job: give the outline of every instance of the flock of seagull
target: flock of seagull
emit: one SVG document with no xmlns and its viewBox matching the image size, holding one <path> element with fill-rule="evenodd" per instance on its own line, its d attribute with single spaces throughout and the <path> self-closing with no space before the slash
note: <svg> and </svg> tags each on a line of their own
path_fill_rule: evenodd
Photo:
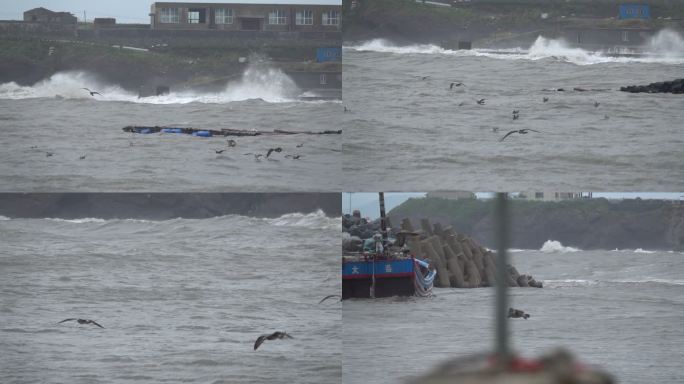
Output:
<svg viewBox="0 0 684 384">
<path fill-rule="evenodd" d="M 526 128 L 524 129 L 509 130 L 504 136 L 499 139 L 500 143 L 513 134 L 517 134 L 524 135 L 530 132 L 542 133 L 541 132 L 533 129 Z M 461 81 L 451 81 L 449 85 L 449 90 L 452 91 L 456 88 L 461 87 L 465 87 L 465 83 Z M 520 117 L 520 110 L 513 110 L 512 115 L 512 120 L 518 120 Z M 486 98 L 480 98 L 475 100 L 477 105 L 486 105 Z M 423 81 L 425 81 L 431 78 L 431 76 L 414 76 Z M 575 91 L 582 92 L 588 91 L 588 89 L 580 88 L 577 87 L 572 89 Z M 597 108 L 600 106 L 600 102 L 594 100 L 594 107 Z M 549 101 L 549 97 L 542 97 L 542 102 L 546 103 Z M 498 132 L 500 128 L 496 127 L 492 128 L 492 132 Z M 466 102 L 462 101 L 457 106 L 462 106 L 466 105 Z M 345 106 L 344 108 L 344 112 L 350 112 L 349 108 Z M 560 88 L 552 90 L 556 91 L 564 91 L 564 89 Z M 609 116 L 604 114 L 604 120 L 608 120 Z"/>
<path fill-rule="evenodd" d="M 269 334 L 263 334 L 258 337 L 255 342 L 254 347 L 255 352 L 266 340 L 277 340 L 289 338 L 290 339 L 294 338 L 286 332 L 280 331 L 276 331 Z M 72 318 L 68 318 L 57 323 L 58 324 L 71 321 L 75 321 L 79 324 L 84 325 L 89 324 L 94 325 L 103 329 L 106 328 L 101 325 L 95 321 L 90 319 Z M 332 294 L 334 295 L 329 295 L 320 300 L 318 304 L 320 304 L 329 299 L 334 298 L 338 298 L 341 300 L 341 295 Z"/>
</svg>

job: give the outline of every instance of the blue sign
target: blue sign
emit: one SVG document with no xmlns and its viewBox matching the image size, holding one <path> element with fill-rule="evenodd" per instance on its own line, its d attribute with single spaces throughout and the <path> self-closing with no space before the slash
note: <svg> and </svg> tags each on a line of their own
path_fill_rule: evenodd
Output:
<svg viewBox="0 0 684 384">
<path fill-rule="evenodd" d="M 397 275 L 404 276 L 413 274 L 414 268 L 414 263 L 413 259 L 407 259 L 405 260 L 379 260 L 374 263 L 371 261 L 347 262 L 343 263 L 343 278 L 368 278 L 374 274 L 375 274 L 376 278 L 387 277 L 393 277 Z"/>
<path fill-rule="evenodd" d="M 316 56 L 317 62 L 341 61 L 342 52 L 341 48 L 317 48 L 316 52 Z"/>
<path fill-rule="evenodd" d="M 650 19 L 650 9 L 649 5 L 637 4 L 623 4 L 619 6 L 619 19 Z"/>
</svg>

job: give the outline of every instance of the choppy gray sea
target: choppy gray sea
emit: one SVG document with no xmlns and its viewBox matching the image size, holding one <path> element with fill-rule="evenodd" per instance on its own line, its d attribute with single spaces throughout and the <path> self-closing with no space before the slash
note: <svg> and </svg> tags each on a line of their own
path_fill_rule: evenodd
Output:
<svg viewBox="0 0 684 384">
<path fill-rule="evenodd" d="M 683 96 L 670 94 L 631 94 L 619 91 L 619 87 L 681 78 L 684 71 L 684 39 L 671 33 L 659 40 L 666 40 L 672 49 L 640 57 L 613 57 L 604 52 L 590 52 L 568 46 L 561 41 L 540 38 L 529 48 L 494 50 L 452 51 L 432 45 L 397 46 L 383 39 L 349 44 L 344 48 L 344 102 L 350 111 L 345 114 L 344 162 L 344 179 L 357 190 L 505 190 L 524 190 L 533 185 L 553 186 L 554 190 L 681 190 L 684 186 L 684 136 L 681 129 Z M 499 141 L 509 131 L 524 128 L 538 130 L 524 135 L 515 134 Z M 466 84 L 449 90 L 451 81 Z M 513 110 L 519 110 L 519 119 L 513 120 Z M 485 98 L 485 105 L 478 105 L 475 100 Z M 576 87 L 584 88 L 586 92 L 572 91 Z"/>
<path fill-rule="evenodd" d="M 647 251 L 643 250 L 585 251 L 564 247 L 557 243 L 555 247 L 543 247 L 544 251 L 518 250 L 511 254 L 512 262 L 521 273 L 529 273 L 546 284 L 543 289 L 527 288 L 510 288 L 510 305 L 532 314 L 530 319 L 509 320 L 513 348 L 524 357 L 536 357 L 559 346 L 569 349 L 582 363 L 598 365 L 612 374 L 623 384 L 684 382 L 681 364 L 684 358 L 681 342 L 684 338 L 684 280 L 684 254 L 677 252 Z M 494 290 L 489 288 L 471 289 L 436 289 L 434 298 L 347 299 L 343 304 L 343 383 L 397 383 L 423 374 L 445 360 L 491 351 L 494 346 Z"/>
<path fill-rule="evenodd" d="M 228 216 L 200 220 L 178 219 L 163 221 L 80 219 L 0 219 L 0 359 L 0 381 L 6 383 L 62 382 L 77 383 L 150 383 L 173 382 L 220 383 L 332 383 L 341 381 L 341 303 L 332 299 L 317 305 L 322 296 L 340 293 L 339 243 L 340 219 L 317 214 L 290 214 L 274 219 Z M 258 335 L 278 330 L 289 332 L 295 339 L 265 342 L 256 352 L 252 349 Z M 56 323 L 72 316 L 95 320 L 105 328 L 71 322 Z"/>
<path fill-rule="evenodd" d="M 122 132 L 122 128 L 131 125 L 189 127 L 201 129 L 222 129 L 311 131 L 340 130 L 341 101 L 301 101 L 300 96 L 316 96 L 301 93 L 289 77 L 277 70 L 249 69 L 240 81 L 229 83 L 223 91 L 212 93 L 180 91 L 164 96 L 140 98 L 114 84 L 105 84 L 90 74 L 78 72 L 59 73 L 33 86 L 22 86 L 12 83 L 0 84 L 0 175 L 0 191 L 160 191 L 297 191 L 338 191 L 341 178 L 341 135 L 309 135 L 209 138 L 163 133 L 141 135 Z M 273 154 L 268 160 L 257 161 L 251 153 L 266 153 L 268 149 L 282 147 L 282 152 Z M 103 95 L 91 97 L 82 87 L 100 91 Z M 228 147 L 227 139 L 237 140 L 237 147 Z M 301 155 L 297 161 L 285 155 Z"/>
</svg>

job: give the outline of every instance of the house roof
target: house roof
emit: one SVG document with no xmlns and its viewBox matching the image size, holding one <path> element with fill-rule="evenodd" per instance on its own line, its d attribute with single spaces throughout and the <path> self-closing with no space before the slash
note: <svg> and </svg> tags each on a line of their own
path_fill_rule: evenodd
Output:
<svg viewBox="0 0 684 384">
<path fill-rule="evenodd" d="M 58 12 L 52 11 L 43 7 L 39 7 L 24 12 L 27 13 L 46 13 L 54 15 L 67 15 L 74 16 L 69 12 Z"/>
</svg>

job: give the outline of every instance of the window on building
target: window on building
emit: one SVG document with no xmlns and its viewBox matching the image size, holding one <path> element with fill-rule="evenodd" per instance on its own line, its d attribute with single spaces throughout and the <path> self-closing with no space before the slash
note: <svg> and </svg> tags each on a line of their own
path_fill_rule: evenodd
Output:
<svg viewBox="0 0 684 384">
<path fill-rule="evenodd" d="M 287 19 L 286 12 L 283 10 L 276 10 L 269 13 L 269 24 L 283 24 L 281 25 L 287 24 Z"/>
<path fill-rule="evenodd" d="M 218 24 L 232 24 L 233 22 L 234 17 L 233 10 L 231 9 L 226 9 L 220 8 L 222 9 L 216 9 L 215 16 L 215 23 Z"/>
<path fill-rule="evenodd" d="M 198 24 L 199 22 L 199 12 L 195 11 L 189 11 L 188 14 L 188 23 L 193 24 Z"/>
<path fill-rule="evenodd" d="M 535 192 L 535 199 L 543 199 L 544 195 L 543 192 Z"/>
<path fill-rule="evenodd" d="M 161 9 L 161 13 L 160 22 L 163 23 L 178 23 L 180 22 L 179 9 L 177 8 L 163 8 Z"/>
<path fill-rule="evenodd" d="M 187 22 L 191 24 L 205 24 L 206 22 L 206 9 L 202 8 L 191 8 L 189 9 L 188 10 L 188 18 Z"/>
<path fill-rule="evenodd" d="M 325 25 L 332 25 L 336 26 L 339 25 L 339 12 L 335 10 L 331 10 L 327 12 L 323 12 L 322 17 L 322 24 Z"/>
<path fill-rule="evenodd" d="M 296 25 L 313 25 L 313 11 L 311 10 L 301 10 L 303 11 L 298 11 L 296 14 Z"/>
<path fill-rule="evenodd" d="M 621 36 L 622 41 L 624 42 L 628 42 L 629 40 L 629 31 L 622 31 Z"/>
</svg>

